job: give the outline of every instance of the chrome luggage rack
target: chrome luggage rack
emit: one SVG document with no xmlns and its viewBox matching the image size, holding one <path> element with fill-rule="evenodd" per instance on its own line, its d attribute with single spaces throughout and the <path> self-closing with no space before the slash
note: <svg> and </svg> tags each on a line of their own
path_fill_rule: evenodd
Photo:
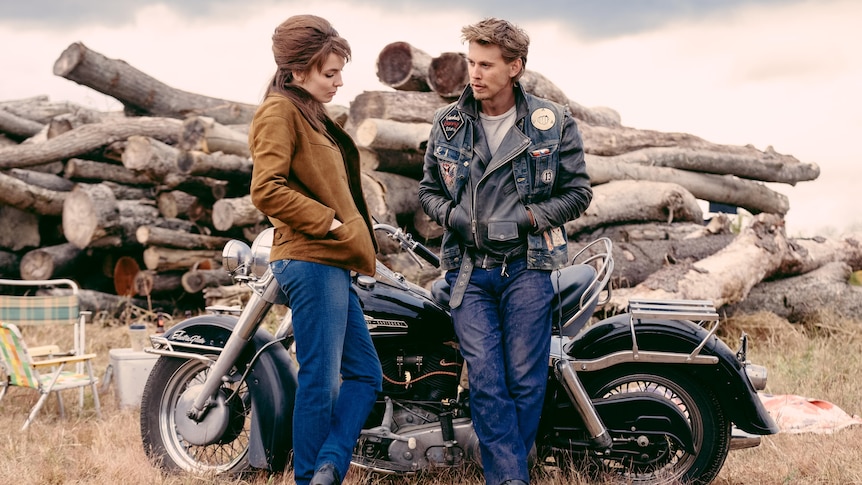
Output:
<svg viewBox="0 0 862 485">
<path fill-rule="evenodd" d="M 712 301 L 708 300 L 665 300 L 631 299 L 628 305 L 628 312 L 630 316 L 630 324 L 634 353 L 636 359 L 639 352 L 635 332 L 635 322 L 648 318 L 682 320 L 691 321 L 700 326 L 706 328 L 707 322 L 715 322 L 708 328 L 708 333 L 688 357 L 687 362 L 695 359 L 707 342 L 709 338 L 713 336 L 719 327 L 719 316 Z"/>
</svg>

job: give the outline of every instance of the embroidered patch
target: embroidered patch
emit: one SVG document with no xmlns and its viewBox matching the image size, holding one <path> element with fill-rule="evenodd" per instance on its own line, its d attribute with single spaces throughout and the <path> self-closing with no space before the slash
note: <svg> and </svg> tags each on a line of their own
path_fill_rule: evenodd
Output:
<svg viewBox="0 0 862 485">
<path fill-rule="evenodd" d="M 455 181 L 457 169 L 457 164 L 452 162 L 439 162 L 439 168 L 440 172 L 443 182 L 448 190 L 450 194 L 454 194 L 455 186 Z"/>
<path fill-rule="evenodd" d="M 531 123 L 538 129 L 544 131 L 553 127 L 556 120 L 553 111 L 547 108 L 539 108 L 534 111 L 531 116 Z"/>
<path fill-rule="evenodd" d="M 542 172 L 541 177 L 541 181 L 546 184 L 549 185 L 553 182 L 554 177 L 554 173 L 551 169 L 547 169 Z"/>
<path fill-rule="evenodd" d="M 563 232 L 561 228 L 556 227 L 551 230 L 551 236 L 554 246 L 557 247 L 561 246 L 566 243 L 566 239 Z"/>
<path fill-rule="evenodd" d="M 464 124 L 464 121 L 459 111 L 453 109 L 453 110 L 443 116 L 440 121 L 440 125 L 447 140 L 451 141 L 451 140 L 458 131 Z"/>
</svg>

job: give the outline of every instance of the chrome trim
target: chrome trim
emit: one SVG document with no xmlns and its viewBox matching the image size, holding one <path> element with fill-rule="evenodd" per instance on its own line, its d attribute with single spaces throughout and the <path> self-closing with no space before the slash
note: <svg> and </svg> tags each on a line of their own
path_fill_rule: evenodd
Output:
<svg viewBox="0 0 862 485">
<path fill-rule="evenodd" d="M 720 359 L 716 356 L 704 356 L 679 353 L 646 351 L 640 352 L 632 350 L 625 350 L 616 352 L 596 359 L 588 360 L 573 359 L 569 358 L 567 360 L 575 367 L 578 372 L 593 372 L 624 363 L 655 363 L 713 365 L 717 364 Z M 552 358 L 551 365 L 556 359 Z"/>
</svg>

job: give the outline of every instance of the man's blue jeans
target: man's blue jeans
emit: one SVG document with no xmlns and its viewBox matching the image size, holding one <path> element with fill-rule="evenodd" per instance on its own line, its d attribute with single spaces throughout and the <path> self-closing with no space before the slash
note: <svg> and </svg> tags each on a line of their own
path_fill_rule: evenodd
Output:
<svg viewBox="0 0 862 485">
<path fill-rule="evenodd" d="M 321 264 L 292 260 L 273 261 L 270 266 L 281 288 L 287 296 L 292 313 L 297 359 L 299 364 L 298 383 L 293 421 L 294 473 L 297 485 L 307 485 L 317 468 L 327 462 L 335 466 L 342 480 L 348 471 L 353 447 L 382 386 L 382 370 L 363 315 L 358 296 L 351 286 L 350 273 L 346 270 Z"/>
<path fill-rule="evenodd" d="M 486 270 L 474 268 L 461 305 L 452 311 L 461 351 L 467 363 L 471 414 L 479 441 L 486 484 L 498 485 L 506 480 L 517 479 L 529 482 L 528 456 L 536 438 L 547 383 L 553 291 L 549 271 L 527 269 L 525 259 L 509 264 L 506 270 L 509 276 L 503 276 L 500 267 Z M 459 271 L 453 270 L 446 273 L 448 283 L 453 286 Z"/>
</svg>

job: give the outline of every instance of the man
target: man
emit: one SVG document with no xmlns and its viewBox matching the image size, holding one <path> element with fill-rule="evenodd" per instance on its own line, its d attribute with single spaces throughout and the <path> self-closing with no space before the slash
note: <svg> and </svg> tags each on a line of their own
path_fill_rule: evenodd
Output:
<svg viewBox="0 0 862 485">
<path fill-rule="evenodd" d="M 535 440 L 546 387 L 552 319 L 550 311 L 553 295 L 550 272 L 568 264 L 565 223 L 581 215 L 593 199 L 578 128 L 566 108 L 526 93 L 518 82 L 525 69 L 529 40 L 526 32 L 504 20 L 492 18 L 462 28 L 462 39 L 469 43 L 468 58 L 470 81 L 458 101 L 436 112 L 424 161 L 424 174 L 418 194 L 424 211 L 445 229 L 440 258 L 451 288 L 451 305 L 456 331 L 467 364 L 473 422 L 479 441 L 485 478 L 488 485 L 513 485 L 529 483 L 528 457 Z"/>
</svg>

